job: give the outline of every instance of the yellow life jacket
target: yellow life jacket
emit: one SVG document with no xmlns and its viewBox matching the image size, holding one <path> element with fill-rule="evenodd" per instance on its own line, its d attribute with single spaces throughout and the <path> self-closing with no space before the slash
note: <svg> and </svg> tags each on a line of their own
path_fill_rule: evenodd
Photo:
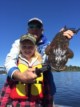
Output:
<svg viewBox="0 0 80 107">
<path fill-rule="evenodd" d="M 13 86 L 13 89 L 12 87 L 10 97 L 13 99 L 26 99 L 30 98 L 30 99 L 34 100 L 38 98 L 43 98 L 43 73 L 41 73 L 40 77 L 37 78 L 35 83 L 27 84 L 23 84 L 25 83 L 17 82 L 19 83 L 14 85 L 16 86 Z M 20 63 L 19 62 L 18 67 L 22 73 L 28 69 L 28 68 L 29 67 L 24 64 Z M 39 68 L 42 68 L 42 65 L 40 64 L 37 65 L 32 67 L 37 68 L 35 67 Z"/>
</svg>

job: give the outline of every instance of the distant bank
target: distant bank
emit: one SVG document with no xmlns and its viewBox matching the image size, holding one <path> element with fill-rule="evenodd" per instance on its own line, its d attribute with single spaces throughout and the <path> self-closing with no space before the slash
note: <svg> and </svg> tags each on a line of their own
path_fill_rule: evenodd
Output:
<svg viewBox="0 0 80 107">
<path fill-rule="evenodd" d="M 6 71 L 0 71 L 0 74 L 6 74 Z"/>
<path fill-rule="evenodd" d="M 0 66 L 0 74 L 6 74 L 6 70 L 4 66 Z"/>
<path fill-rule="evenodd" d="M 65 72 L 69 71 L 73 72 L 74 71 L 80 71 L 80 66 L 75 66 L 69 65 L 71 66 L 66 66 L 64 71 L 67 71 Z M 6 70 L 5 67 L 0 67 L 0 74 L 6 74 Z M 52 70 L 53 72 L 55 71 L 53 70 Z M 62 70 L 61 72 L 63 72 Z"/>
</svg>

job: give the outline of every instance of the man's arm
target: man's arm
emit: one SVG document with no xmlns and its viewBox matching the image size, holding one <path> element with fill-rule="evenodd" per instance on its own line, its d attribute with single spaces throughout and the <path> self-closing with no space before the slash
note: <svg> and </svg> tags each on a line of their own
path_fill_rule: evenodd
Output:
<svg viewBox="0 0 80 107">
<path fill-rule="evenodd" d="M 13 72 L 18 71 L 19 71 L 18 67 L 17 66 L 17 60 L 20 50 L 19 45 L 20 47 L 19 40 L 16 40 L 12 45 L 12 47 L 10 51 L 6 57 L 5 61 L 5 65 L 4 63 L 8 76 L 11 77 L 12 77 Z"/>
<path fill-rule="evenodd" d="M 46 107 L 53 107 L 53 103 L 55 92 L 56 94 L 56 89 L 54 81 L 53 76 L 51 71 L 47 71 L 49 72 L 44 72 L 44 89 L 43 87 L 44 91 L 43 89 L 44 96 L 43 103 L 44 107 L 46 104 Z"/>
<path fill-rule="evenodd" d="M 37 77 L 36 73 L 35 72 L 35 68 L 29 68 L 29 69 L 25 71 L 22 73 L 16 70 L 13 74 L 12 77 L 13 79 L 24 83 L 33 83 Z"/>
</svg>

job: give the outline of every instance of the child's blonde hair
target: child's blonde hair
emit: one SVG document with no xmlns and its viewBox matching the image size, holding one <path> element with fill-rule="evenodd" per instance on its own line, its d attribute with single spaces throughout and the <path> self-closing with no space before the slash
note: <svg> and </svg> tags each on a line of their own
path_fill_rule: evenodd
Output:
<svg viewBox="0 0 80 107">
<path fill-rule="evenodd" d="M 38 57 L 38 59 L 42 64 L 42 57 L 40 53 L 36 50 L 35 51 L 35 57 Z"/>
</svg>

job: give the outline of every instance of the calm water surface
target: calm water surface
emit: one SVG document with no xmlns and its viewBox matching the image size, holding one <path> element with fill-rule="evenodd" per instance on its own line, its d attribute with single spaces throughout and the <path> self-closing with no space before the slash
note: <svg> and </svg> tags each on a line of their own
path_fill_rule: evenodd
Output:
<svg viewBox="0 0 80 107">
<path fill-rule="evenodd" d="M 80 72 L 53 72 L 54 80 L 56 85 L 57 91 L 55 95 L 55 102 L 56 104 L 65 105 L 73 107 L 80 107 Z M 0 91 L 1 89 L 2 88 L 6 78 L 6 75 L 0 75 Z"/>
</svg>

